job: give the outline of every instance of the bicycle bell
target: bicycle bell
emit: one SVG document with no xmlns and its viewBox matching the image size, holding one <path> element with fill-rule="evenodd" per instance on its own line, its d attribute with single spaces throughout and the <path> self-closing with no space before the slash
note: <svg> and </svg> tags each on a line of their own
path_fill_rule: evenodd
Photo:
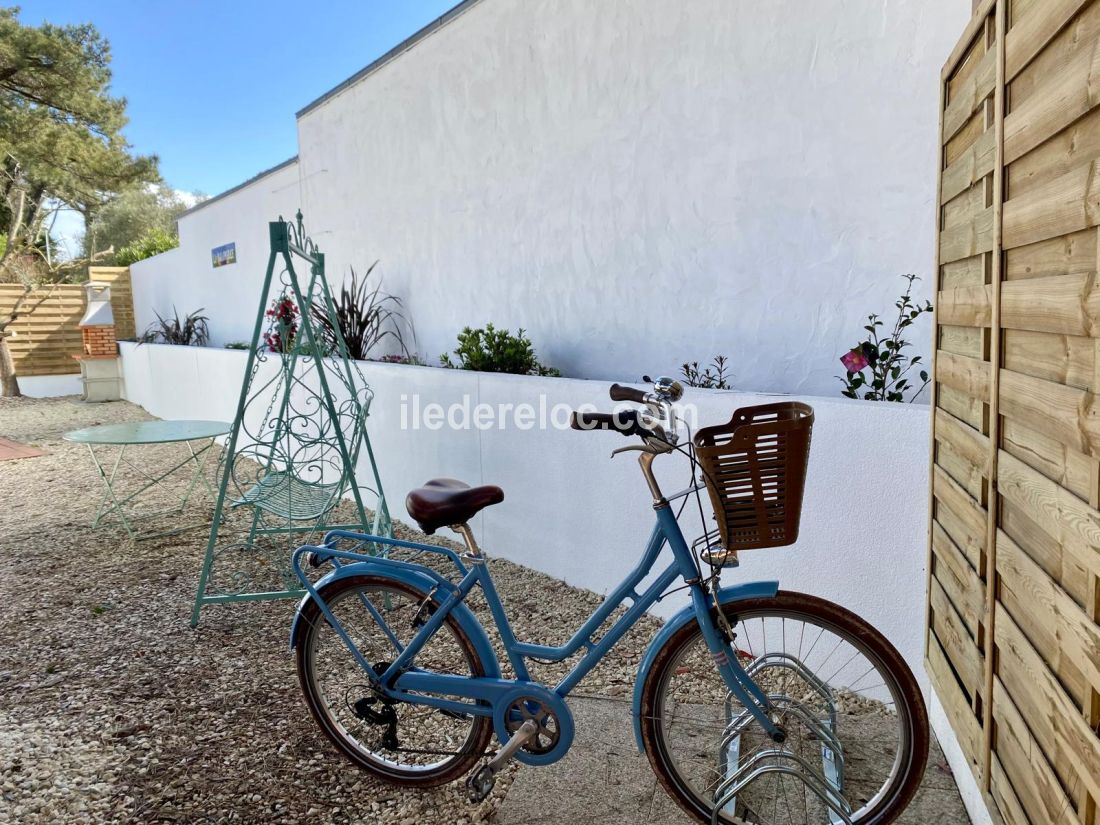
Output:
<svg viewBox="0 0 1100 825">
<path fill-rule="evenodd" d="M 653 393 L 666 402 L 674 403 L 680 400 L 683 394 L 683 385 L 678 381 L 666 376 L 659 376 L 653 382 Z"/>
</svg>

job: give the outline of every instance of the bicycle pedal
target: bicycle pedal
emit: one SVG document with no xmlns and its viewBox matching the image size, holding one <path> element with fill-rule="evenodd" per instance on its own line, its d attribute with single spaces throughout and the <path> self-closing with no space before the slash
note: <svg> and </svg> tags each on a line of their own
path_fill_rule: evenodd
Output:
<svg viewBox="0 0 1100 825">
<path fill-rule="evenodd" d="M 489 796 L 495 784 L 496 776 L 489 763 L 484 763 L 467 777 L 466 783 L 469 794 L 469 798 L 472 803 L 479 803 Z"/>
</svg>

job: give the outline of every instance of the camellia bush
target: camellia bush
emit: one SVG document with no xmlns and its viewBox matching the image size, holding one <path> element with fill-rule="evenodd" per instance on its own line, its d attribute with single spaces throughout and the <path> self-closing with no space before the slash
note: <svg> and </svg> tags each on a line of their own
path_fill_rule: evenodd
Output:
<svg viewBox="0 0 1100 825">
<path fill-rule="evenodd" d="M 915 302 L 912 297 L 913 284 L 919 278 L 914 274 L 905 275 L 907 287 L 895 304 L 898 315 L 889 331 L 878 314 L 870 314 L 864 329 L 867 337 L 839 358 L 847 373 L 838 379 L 844 384 L 842 395 L 849 398 L 877 401 L 902 402 L 915 400 L 929 383 L 929 374 L 922 366 L 922 356 L 910 356 L 906 351 L 912 345 L 905 337 L 907 331 L 925 314 L 933 311 L 933 305 L 927 301 L 922 305 Z"/>
</svg>

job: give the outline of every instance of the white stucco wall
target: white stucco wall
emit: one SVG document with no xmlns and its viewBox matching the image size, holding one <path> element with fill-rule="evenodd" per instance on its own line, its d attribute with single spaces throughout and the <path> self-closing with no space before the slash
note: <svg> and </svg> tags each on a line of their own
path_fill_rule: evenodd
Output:
<svg viewBox="0 0 1100 825">
<path fill-rule="evenodd" d="M 299 118 L 299 148 L 306 219 L 336 275 L 379 259 L 387 285 L 407 301 L 423 352 L 432 359 L 451 348 L 461 327 L 489 323 L 528 330 L 543 357 L 570 375 L 607 378 L 675 371 L 682 362 L 722 353 L 732 358 L 737 385 L 756 390 L 833 394 L 840 353 L 854 342 L 865 313 L 890 310 L 907 271 L 927 276 L 932 264 L 939 71 L 969 13 L 961 0 L 695 0 L 689 4 L 654 0 L 483 0 L 399 57 Z M 918 335 L 927 353 L 928 323 Z"/>
<path fill-rule="evenodd" d="M 24 396 L 37 398 L 54 397 L 82 394 L 83 389 L 80 374 L 66 374 L 68 375 L 18 376 L 20 389 Z"/>
<path fill-rule="evenodd" d="M 181 249 L 134 266 L 139 326 L 152 321 L 152 311 L 207 309 L 215 343 L 248 338 L 267 252 L 266 222 L 302 207 L 334 282 L 378 259 L 387 289 L 405 300 L 424 356 L 432 360 L 452 348 L 461 327 L 487 323 L 528 329 L 542 357 L 569 375 L 618 379 L 648 372 L 675 372 L 683 361 L 729 355 L 737 386 L 755 390 L 833 394 L 840 353 L 855 341 L 866 312 L 889 312 L 907 271 L 927 276 L 932 264 L 938 75 L 968 10 L 959 0 L 771 0 L 702 0 L 680 5 L 651 0 L 483 0 L 409 50 L 299 117 L 299 164 L 291 164 L 187 215 L 180 221 Z M 211 247 L 236 241 L 239 263 L 215 270 L 210 265 Z M 928 323 L 912 336 L 928 355 Z"/>
<path fill-rule="evenodd" d="M 628 443 L 614 433 L 579 433 L 568 429 L 414 430 L 401 428 L 402 395 L 448 406 L 468 396 L 471 406 L 531 403 L 537 411 L 542 393 L 549 403 L 610 409 L 606 382 L 515 376 L 367 363 L 360 366 L 376 395 L 369 422 L 372 443 L 393 516 L 407 521 L 404 494 L 434 476 L 501 485 L 507 498 L 475 519 L 475 530 L 487 551 L 600 593 L 607 593 L 635 563 L 653 524 L 652 505 L 633 456 L 609 459 L 610 450 Z M 926 553 L 928 412 L 926 408 L 807 397 L 817 412 L 800 539 L 790 548 L 744 552 L 740 570 L 726 572 L 726 581 L 778 577 L 785 587 L 827 597 L 858 611 L 885 633 L 921 675 Z M 232 420 L 247 354 L 231 350 L 121 344 L 127 398 L 159 417 Z M 766 400 L 749 394 L 696 391 L 687 398 L 698 405 L 701 424 L 725 421 L 736 407 Z M 658 463 L 667 493 L 684 488 L 690 473 L 685 460 L 668 455 Z M 691 506 L 685 510 L 681 523 L 691 539 L 700 531 Z M 680 593 L 659 604 L 656 612 L 667 616 L 685 603 Z M 370 479 L 369 468 L 360 467 L 360 478 Z"/>
<path fill-rule="evenodd" d="M 299 207 L 298 164 L 291 162 L 229 194 L 183 216 L 179 222 L 180 246 L 176 249 L 131 265 L 137 331 L 141 332 L 156 320 L 155 312 L 168 317 L 175 309 L 181 317 L 201 308 L 208 317 L 212 344 L 218 346 L 231 341 L 247 341 L 251 339 L 269 252 L 268 223 L 281 216 L 291 221 Z M 237 263 L 213 268 L 211 249 L 231 242 L 236 244 Z"/>
</svg>

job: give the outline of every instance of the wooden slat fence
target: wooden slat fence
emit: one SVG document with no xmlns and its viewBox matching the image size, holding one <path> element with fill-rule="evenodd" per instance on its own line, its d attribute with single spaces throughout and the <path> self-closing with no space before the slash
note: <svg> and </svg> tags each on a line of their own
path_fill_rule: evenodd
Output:
<svg viewBox="0 0 1100 825">
<path fill-rule="evenodd" d="M 1100 488 L 1100 283 L 1097 279 L 1100 242 L 1100 0 L 983 0 L 943 71 L 930 543 L 927 663 L 935 688 L 991 807 L 1010 825 L 1100 825 Z"/>
<path fill-rule="evenodd" d="M 77 284 L 60 284 L 34 290 L 23 307 L 33 306 L 42 296 L 49 296 L 32 314 L 22 316 L 9 328 L 13 334 L 7 340 L 19 376 L 77 374 L 80 366 L 72 357 L 82 352 L 82 337 L 78 324 L 85 311 L 84 289 Z M 129 269 L 113 267 L 96 267 L 91 269 L 91 279 L 111 283 L 111 302 L 116 321 L 116 334 L 120 339 L 134 336 L 134 315 Z M 23 287 L 16 284 L 0 284 L 0 315 L 7 314 L 23 292 Z"/>
</svg>

